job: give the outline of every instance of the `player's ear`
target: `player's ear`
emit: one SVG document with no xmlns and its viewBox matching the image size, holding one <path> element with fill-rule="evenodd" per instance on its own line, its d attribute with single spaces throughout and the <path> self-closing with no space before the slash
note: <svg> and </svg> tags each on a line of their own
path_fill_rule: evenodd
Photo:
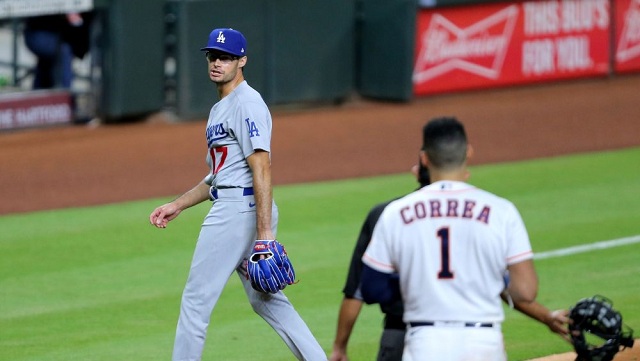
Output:
<svg viewBox="0 0 640 361">
<path fill-rule="evenodd" d="M 421 150 L 419 154 L 419 158 L 421 163 L 424 167 L 428 167 L 428 158 L 426 152 L 423 150 Z"/>
<path fill-rule="evenodd" d="M 248 57 L 244 56 L 240 58 L 239 57 L 239 62 L 238 66 L 241 68 L 245 66 L 247 62 L 247 58 Z"/>
<path fill-rule="evenodd" d="M 467 154 L 466 156 L 467 160 L 471 159 L 474 155 L 474 151 L 473 147 L 469 144 L 467 146 Z"/>
<path fill-rule="evenodd" d="M 417 164 L 416 164 L 412 166 L 410 170 L 411 174 L 413 174 L 417 179 L 419 175 L 420 166 Z"/>
</svg>

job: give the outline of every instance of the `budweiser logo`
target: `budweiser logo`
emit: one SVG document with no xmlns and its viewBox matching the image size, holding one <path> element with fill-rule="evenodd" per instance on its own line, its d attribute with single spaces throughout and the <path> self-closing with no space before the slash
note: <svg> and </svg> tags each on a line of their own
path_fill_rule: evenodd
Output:
<svg viewBox="0 0 640 361">
<path fill-rule="evenodd" d="M 499 76 L 517 20 L 519 10 L 517 5 L 511 5 L 492 15 L 465 28 L 460 28 L 440 14 L 434 14 L 427 29 L 420 39 L 422 43 L 421 50 L 416 60 L 413 75 L 413 83 L 421 83 L 437 77 L 455 69 L 461 70 L 494 80 Z"/>
<path fill-rule="evenodd" d="M 640 56 L 640 0 L 633 0 L 630 5 L 626 13 L 622 32 L 616 53 L 616 59 L 621 62 L 624 62 L 634 58 Z"/>
</svg>

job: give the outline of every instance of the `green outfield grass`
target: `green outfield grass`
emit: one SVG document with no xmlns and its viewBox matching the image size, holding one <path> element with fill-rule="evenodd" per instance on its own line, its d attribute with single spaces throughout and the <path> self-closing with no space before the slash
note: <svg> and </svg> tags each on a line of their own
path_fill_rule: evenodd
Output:
<svg viewBox="0 0 640 361">
<path fill-rule="evenodd" d="M 180 296 L 206 203 L 185 212 L 164 231 L 148 226 L 148 212 L 168 198 L 93 207 L 0 216 L 0 360 L 21 361 L 170 360 Z M 494 165 L 472 166 L 471 183 L 510 199 L 519 207 L 529 231 L 534 249 L 539 252 L 640 234 L 640 148 Z M 286 292 L 327 352 L 331 351 L 342 287 L 353 247 L 364 216 L 372 205 L 415 189 L 415 181 L 409 173 L 370 178 L 275 187 L 274 194 L 280 208 L 279 238 L 287 247 L 300 281 Z M 612 299 L 628 325 L 640 331 L 640 262 L 640 243 L 535 262 L 540 278 L 539 300 L 551 308 L 567 308 L 581 298 L 600 293 Z M 291 354 L 270 327 L 251 311 L 238 280 L 234 276 L 229 283 L 213 315 L 203 360 L 292 360 Z M 507 308 L 503 330 L 510 360 L 520 360 L 572 350 L 570 346 L 539 324 Z M 376 306 L 366 306 L 358 320 L 350 345 L 351 360 L 374 360 L 383 319 Z"/>
</svg>

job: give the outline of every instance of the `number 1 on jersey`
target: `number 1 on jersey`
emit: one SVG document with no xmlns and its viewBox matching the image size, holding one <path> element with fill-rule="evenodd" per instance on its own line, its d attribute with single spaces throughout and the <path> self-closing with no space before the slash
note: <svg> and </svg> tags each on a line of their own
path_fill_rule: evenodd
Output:
<svg viewBox="0 0 640 361">
<path fill-rule="evenodd" d="M 444 227 L 437 230 L 437 235 L 440 240 L 441 252 L 441 269 L 438 275 L 438 279 L 452 279 L 454 276 L 453 272 L 450 269 L 450 256 L 449 231 L 449 227 Z"/>
</svg>

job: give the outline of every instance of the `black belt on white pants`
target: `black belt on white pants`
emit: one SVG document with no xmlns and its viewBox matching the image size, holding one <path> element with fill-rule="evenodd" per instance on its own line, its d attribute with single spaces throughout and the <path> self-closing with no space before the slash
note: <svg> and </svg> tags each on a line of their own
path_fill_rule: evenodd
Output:
<svg viewBox="0 0 640 361">
<path fill-rule="evenodd" d="M 418 321 L 414 322 L 409 322 L 410 327 L 432 326 L 451 327 L 464 327 L 485 328 L 490 328 L 494 327 L 494 323 L 473 322 L 453 321 Z"/>
</svg>

